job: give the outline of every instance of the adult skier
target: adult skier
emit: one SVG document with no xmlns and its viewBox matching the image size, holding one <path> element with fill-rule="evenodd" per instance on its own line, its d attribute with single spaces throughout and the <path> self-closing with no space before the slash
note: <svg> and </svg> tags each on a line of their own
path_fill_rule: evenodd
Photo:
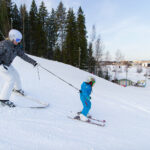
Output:
<svg viewBox="0 0 150 150">
<path fill-rule="evenodd" d="M 34 67 L 38 65 L 38 63 L 34 60 L 26 55 L 24 52 L 18 45 L 21 42 L 22 38 L 22 34 L 18 30 L 12 29 L 9 32 L 8 39 L 4 40 L 0 42 L 0 75 L 3 79 L 4 80 L 4 84 L 1 91 L 0 92 L 0 100 L 1 104 L 6 105 L 10 107 L 15 107 L 15 104 L 9 100 L 10 97 L 13 90 L 23 95 L 24 95 L 24 91 L 22 90 L 20 78 L 18 73 L 16 69 L 11 65 L 16 56 L 18 56 L 20 57 L 27 62 L 32 64 Z"/>
<path fill-rule="evenodd" d="M 87 115 L 89 112 L 91 108 L 91 100 L 90 102 L 91 97 L 90 97 L 92 90 L 93 85 L 94 87 L 95 82 L 96 82 L 94 77 L 89 77 L 86 82 L 83 82 L 81 86 L 80 95 L 80 99 L 82 103 L 83 107 L 83 110 L 78 114 L 80 115 L 75 116 L 74 119 L 79 119 L 84 121 L 88 121 Z"/>
</svg>

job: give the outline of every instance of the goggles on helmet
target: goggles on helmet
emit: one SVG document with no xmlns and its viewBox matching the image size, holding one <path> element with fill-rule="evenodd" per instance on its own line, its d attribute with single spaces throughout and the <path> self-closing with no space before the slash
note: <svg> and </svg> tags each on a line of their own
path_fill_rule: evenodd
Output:
<svg viewBox="0 0 150 150">
<path fill-rule="evenodd" d="M 21 39 L 16 39 L 16 42 L 19 43 L 21 42 Z"/>
</svg>

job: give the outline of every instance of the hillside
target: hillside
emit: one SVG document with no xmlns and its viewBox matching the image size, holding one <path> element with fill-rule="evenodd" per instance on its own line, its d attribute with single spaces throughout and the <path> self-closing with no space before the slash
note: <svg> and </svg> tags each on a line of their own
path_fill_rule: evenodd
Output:
<svg viewBox="0 0 150 150">
<path fill-rule="evenodd" d="M 99 127 L 77 121 L 71 120 L 67 118 L 71 111 L 76 112 L 82 109 L 78 91 L 66 84 L 54 76 L 42 69 L 39 70 L 40 76 L 40 81 L 38 78 L 37 70 L 31 65 L 18 58 L 16 58 L 13 64 L 20 74 L 22 82 L 22 86 L 26 93 L 45 102 L 50 104 L 49 108 L 43 109 L 17 108 L 12 109 L 4 107 L 0 107 L 0 150 L 55 150 L 142 150 L 148 150 L 150 146 L 149 142 L 150 134 L 150 84 L 145 88 L 139 88 L 133 87 L 125 88 L 117 85 L 95 76 L 96 80 L 96 83 L 93 89 L 92 98 L 92 108 L 90 112 L 91 115 L 99 119 L 105 119 L 107 122 L 106 127 Z M 81 84 L 90 74 L 77 68 L 61 63 L 55 61 L 51 61 L 31 56 L 35 59 L 44 67 L 48 69 L 79 89 Z M 11 97 L 12 101 L 26 105 L 26 100 L 21 98 L 13 93 Z M 0 77 L 0 89 L 3 82 Z"/>
</svg>

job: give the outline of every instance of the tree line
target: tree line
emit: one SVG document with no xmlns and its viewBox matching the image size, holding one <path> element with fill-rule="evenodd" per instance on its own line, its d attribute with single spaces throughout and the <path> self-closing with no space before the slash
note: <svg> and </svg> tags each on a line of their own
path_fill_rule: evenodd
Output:
<svg viewBox="0 0 150 150">
<path fill-rule="evenodd" d="M 16 29 L 22 32 L 23 38 L 21 45 L 25 52 L 29 54 L 49 59 L 58 61 L 75 66 L 93 73 L 95 72 L 95 66 L 99 67 L 100 56 L 101 58 L 102 53 L 100 45 L 101 43 L 100 38 L 98 38 L 95 45 L 96 49 L 97 57 L 93 57 L 93 47 L 94 36 L 89 43 L 88 41 L 87 32 L 85 22 L 85 16 L 83 11 L 81 7 L 79 7 L 76 14 L 72 8 L 70 8 L 67 10 L 61 1 L 56 9 L 56 11 L 53 7 L 49 13 L 43 1 L 38 8 L 34 0 L 33 0 L 29 11 L 27 11 L 26 5 L 21 5 L 19 9 L 18 9 L 17 5 L 10 0 L 0 0 L 0 40 L 3 40 L 7 36 L 10 29 Z"/>
</svg>

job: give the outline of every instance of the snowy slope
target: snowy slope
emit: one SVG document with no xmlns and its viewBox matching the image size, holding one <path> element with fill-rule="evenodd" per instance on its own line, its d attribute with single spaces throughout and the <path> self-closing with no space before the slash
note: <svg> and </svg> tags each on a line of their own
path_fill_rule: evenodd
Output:
<svg viewBox="0 0 150 150">
<path fill-rule="evenodd" d="M 137 88 L 133 87 L 125 88 L 109 82 L 100 78 L 96 77 L 97 81 L 93 89 L 92 98 L 92 108 L 90 113 L 95 117 L 101 119 L 107 119 L 107 125 L 103 128 L 76 121 L 66 118 L 70 111 L 76 112 L 82 109 L 81 103 L 79 99 L 79 93 L 74 89 L 52 75 L 40 68 L 40 79 L 39 81 L 37 71 L 29 64 L 18 58 L 16 58 L 13 64 L 18 71 L 21 77 L 23 89 L 32 96 L 50 104 L 50 108 L 42 109 L 14 108 L 15 109 L 0 107 L 0 150 L 75 150 L 149 150 L 150 146 L 149 137 L 150 139 L 150 84 L 145 88 Z M 81 83 L 86 79 L 89 73 L 83 71 L 68 65 L 35 57 L 32 57 L 35 59 L 43 66 L 78 88 L 80 88 Z M 17 103 L 21 102 L 26 105 L 26 101 L 12 93 L 11 100 Z M 0 88 L 3 81 L 0 78 Z"/>
</svg>

